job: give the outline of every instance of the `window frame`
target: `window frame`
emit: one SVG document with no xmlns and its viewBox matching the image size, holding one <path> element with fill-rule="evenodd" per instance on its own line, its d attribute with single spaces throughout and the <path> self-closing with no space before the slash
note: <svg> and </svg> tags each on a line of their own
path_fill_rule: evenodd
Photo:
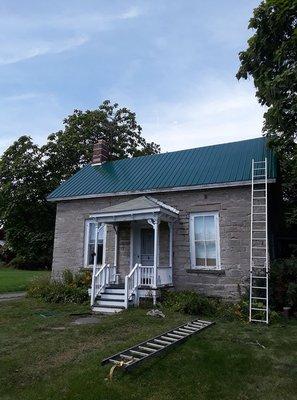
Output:
<svg viewBox="0 0 297 400">
<path fill-rule="evenodd" d="M 93 223 L 97 223 L 92 219 L 86 219 L 84 222 L 84 258 L 83 267 L 88 269 L 93 268 L 93 264 L 88 264 L 89 254 L 88 255 L 89 247 L 90 226 Z M 103 265 L 105 264 L 106 246 L 106 227 L 105 223 L 100 225 L 103 226 L 103 239 L 102 260 L 102 264 L 97 264 L 99 265 Z"/>
<path fill-rule="evenodd" d="M 190 214 L 189 228 L 190 234 L 190 249 L 191 269 L 200 270 L 221 270 L 220 247 L 220 242 L 219 219 L 219 212 L 214 211 L 212 212 L 196 212 Z M 216 242 L 216 266 L 196 266 L 195 241 L 195 231 L 194 233 L 195 226 L 195 222 L 194 224 L 195 217 L 204 217 L 207 216 L 213 216 L 215 224 Z"/>
</svg>

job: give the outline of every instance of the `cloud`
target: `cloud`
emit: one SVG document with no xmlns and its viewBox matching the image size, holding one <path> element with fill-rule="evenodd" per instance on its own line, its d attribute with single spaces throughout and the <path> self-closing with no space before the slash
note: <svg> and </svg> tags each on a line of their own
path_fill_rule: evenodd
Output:
<svg viewBox="0 0 297 400">
<path fill-rule="evenodd" d="M 0 65 L 4 65 L 16 63 L 25 60 L 33 58 L 39 56 L 47 54 L 58 54 L 82 45 L 86 43 L 89 40 L 87 36 L 80 36 L 67 39 L 61 42 L 52 41 L 36 41 L 29 43 L 26 41 L 19 40 L 13 47 L 9 46 L 9 48 L 1 46 L 2 48 L 0 51 Z"/>
<path fill-rule="evenodd" d="M 223 82 L 207 82 L 203 88 L 204 95 L 201 95 L 201 90 L 196 87 L 198 95 L 185 97 L 184 101 L 161 102 L 152 105 L 150 110 L 147 109 L 144 113 L 138 113 L 144 136 L 148 139 L 161 144 L 162 151 L 170 151 L 239 140 L 261 136 L 262 130 L 264 108 L 260 106 L 255 98 L 253 86 L 246 84 L 227 84 Z"/>
<path fill-rule="evenodd" d="M 74 49 L 83 45 L 90 41 L 93 35 L 101 31 L 115 29 L 119 22 L 135 18 L 140 15 L 140 10 L 135 7 L 131 7 L 121 12 L 112 14 L 97 13 L 76 13 L 52 16 L 48 14 L 47 18 L 25 17 L 13 14 L 5 15 L 3 12 L 0 21 L 0 51 L 0 65 L 13 64 L 25 60 L 48 54 L 57 54 Z"/>
</svg>

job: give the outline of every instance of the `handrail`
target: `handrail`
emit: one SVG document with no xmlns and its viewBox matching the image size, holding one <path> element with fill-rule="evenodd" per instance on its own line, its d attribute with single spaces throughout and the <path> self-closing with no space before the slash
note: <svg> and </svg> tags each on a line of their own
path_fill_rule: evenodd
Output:
<svg viewBox="0 0 297 400">
<path fill-rule="evenodd" d="M 96 298 L 112 280 L 111 279 L 109 271 L 110 265 L 108 264 L 104 264 L 99 270 L 98 267 L 94 267 L 93 270 L 92 282 L 91 297 L 91 306 L 93 306 L 95 302 Z"/>
<path fill-rule="evenodd" d="M 136 263 L 135 265 L 128 275 L 125 276 L 125 308 L 128 308 L 128 303 L 132 295 L 132 294 L 136 292 L 139 284 L 139 276 L 138 272 L 140 265 L 141 264 Z"/>
</svg>

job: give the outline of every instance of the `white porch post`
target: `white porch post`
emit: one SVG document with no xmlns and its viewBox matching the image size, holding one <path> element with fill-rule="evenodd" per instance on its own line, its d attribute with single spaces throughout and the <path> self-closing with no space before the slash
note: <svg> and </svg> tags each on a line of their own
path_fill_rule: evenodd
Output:
<svg viewBox="0 0 297 400">
<path fill-rule="evenodd" d="M 116 223 L 114 226 L 115 235 L 114 242 L 114 267 L 116 267 L 118 263 L 118 226 Z"/>
<path fill-rule="evenodd" d="M 158 218 L 156 218 L 148 220 L 149 224 L 153 226 L 154 232 L 154 285 L 153 283 L 154 288 L 157 288 L 157 275 L 159 264 L 159 222 L 160 222 Z"/>
<path fill-rule="evenodd" d="M 95 270 L 97 266 L 97 261 L 98 257 L 97 253 L 98 247 L 98 234 L 99 224 L 97 221 L 95 224 L 95 234 L 94 251 L 94 262 L 93 266 Z"/>
<path fill-rule="evenodd" d="M 173 222 L 168 222 L 169 232 L 169 265 L 171 269 L 173 265 Z"/>
<path fill-rule="evenodd" d="M 93 270 L 92 278 L 91 297 L 91 306 L 93 306 L 95 300 L 96 294 L 96 284 L 95 280 L 97 263 L 97 257 L 98 239 L 98 231 L 99 225 L 97 221 L 95 224 L 95 234 L 94 251 Z"/>
</svg>

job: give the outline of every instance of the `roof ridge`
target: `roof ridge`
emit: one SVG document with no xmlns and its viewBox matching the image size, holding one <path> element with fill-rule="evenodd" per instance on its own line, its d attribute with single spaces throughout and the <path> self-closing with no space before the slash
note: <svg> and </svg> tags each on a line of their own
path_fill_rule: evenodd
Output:
<svg viewBox="0 0 297 400">
<path fill-rule="evenodd" d="M 148 157 L 158 157 L 163 156 L 169 154 L 174 154 L 179 153 L 196 150 L 210 148 L 219 147 L 217 146 L 231 145 L 244 142 L 260 140 L 268 140 L 263 136 L 259 136 L 261 137 L 258 137 L 246 139 L 236 141 L 220 143 L 217 144 L 207 145 L 185 149 L 169 151 L 165 152 L 157 153 L 146 155 L 131 157 L 124 158 L 113 160 L 107 161 L 104 163 L 100 165 L 93 165 L 93 167 L 101 167 L 105 165 L 109 165 L 112 163 L 116 163 L 121 162 L 127 160 L 138 159 L 142 159 Z M 92 166 L 91 162 L 90 164 L 87 164 Z"/>
</svg>

